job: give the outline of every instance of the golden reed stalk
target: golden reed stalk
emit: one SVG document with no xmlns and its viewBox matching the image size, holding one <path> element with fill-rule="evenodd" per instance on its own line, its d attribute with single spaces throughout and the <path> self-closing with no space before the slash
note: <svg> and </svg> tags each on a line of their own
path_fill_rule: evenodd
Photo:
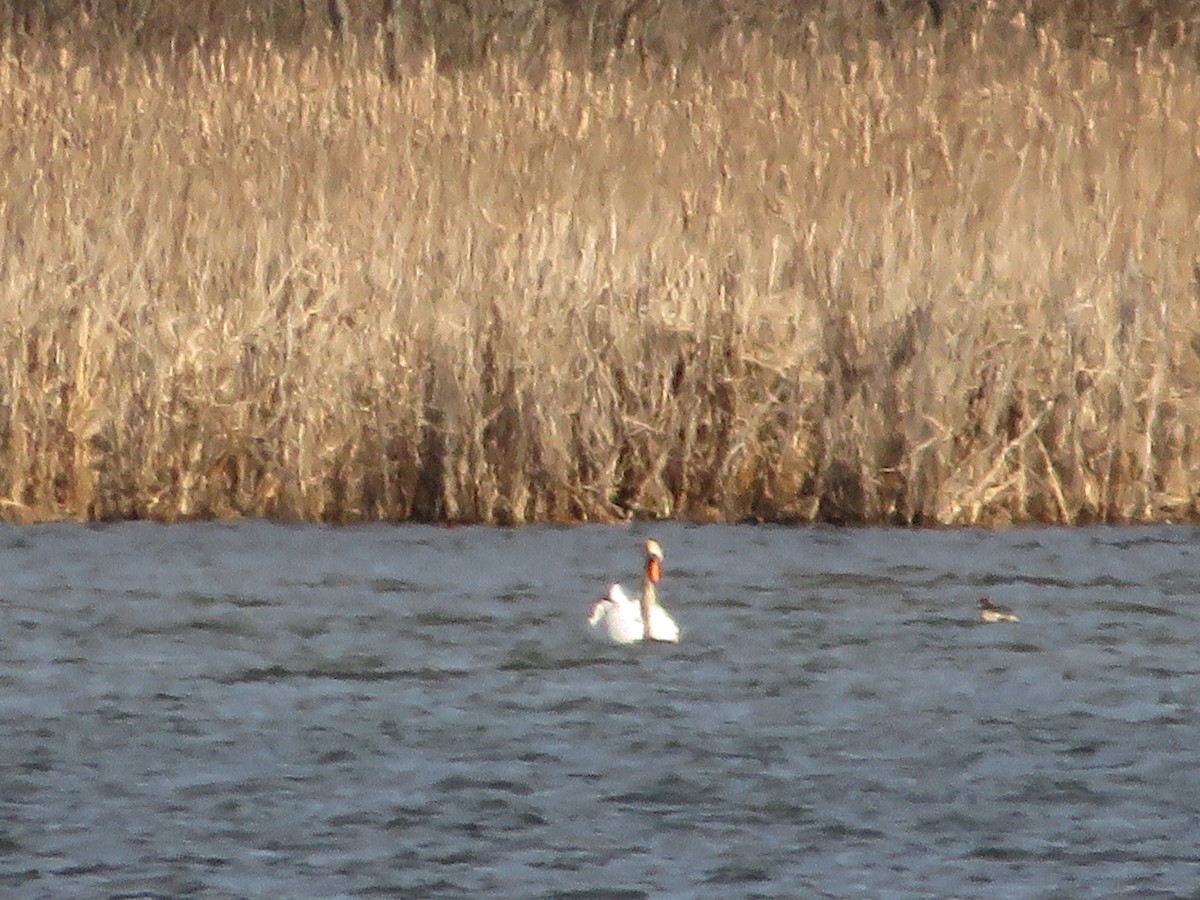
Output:
<svg viewBox="0 0 1200 900">
<path fill-rule="evenodd" d="M 794 44 L 732 31 L 679 55 L 623 52 L 602 64 L 557 48 L 534 56 L 494 52 L 474 66 L 440 66 L 435 51 L 415 49 L 389 80 L 378 44 L 279 47 L 261 39 L 147 53 L 118 42 L 100 53 L 7 36 L 0 61 L 0 514 L 16 520 L 263 516 L 306 520 L 567 521 L 662 515 L 699 519 L 971 524 L 1195 519 L 1200 455 L 1200 74 L 1194 59 L 1153 40 L 1134 52 L 1102 41 L 1070 45 L 1021 18 L 986 16 L 971 24 L 884 40 L 832 33 L 813 20 Z"/>
</svg>

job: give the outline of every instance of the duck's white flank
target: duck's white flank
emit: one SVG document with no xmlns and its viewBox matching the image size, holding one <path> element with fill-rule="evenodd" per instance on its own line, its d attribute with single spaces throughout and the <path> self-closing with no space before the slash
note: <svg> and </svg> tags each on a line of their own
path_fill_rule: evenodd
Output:
<svg viewBox="0 0 1200 900">
<path fill-rule="evenodd" d="M 980 620 L 986 623 L 1009 622 L 1020 622 L 1019 618 L 1013 610 L 1008 607 L 994 604 L 987 598 L 981 598 L 978 603 Z"/>
</svg>

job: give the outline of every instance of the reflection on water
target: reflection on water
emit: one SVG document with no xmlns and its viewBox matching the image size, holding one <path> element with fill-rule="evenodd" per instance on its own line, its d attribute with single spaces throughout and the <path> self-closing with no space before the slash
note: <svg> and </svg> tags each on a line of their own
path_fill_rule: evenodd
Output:
<svg viewBox="0 0 1200 900">
<path fill-rule="evenodd" d="M 1196 531 L 1185 528 L 920 532 L 667 525 L 525 530 L 294 527 L 245 525 L 53 527 L 0 531 L 0 886 L 11 896 L 597 895 L 614 896 L 1025 896 L 1189 893 L 1200 875 L 1193 841 L 1199 794 Z M 685 629 L 679 646 L 611 647 L 590 641 L 581 624 L 590 602 L 613 576 L 637 585 L 641 540 L 653 533 L 667 548 L 663 600 Z M 984 593 L 1019 610 L 1020 625 L 978 625 L 974 603 Z"/>
</svg>

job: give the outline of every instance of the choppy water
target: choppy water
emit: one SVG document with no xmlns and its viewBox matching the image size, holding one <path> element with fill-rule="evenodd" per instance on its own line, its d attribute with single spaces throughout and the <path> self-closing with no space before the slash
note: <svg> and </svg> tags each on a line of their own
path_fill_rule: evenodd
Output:
<svg viewBox="0 0 1200 900">
<path fill-rule="evenodd" d="M 185 896 L 942 897 L 1193 896 L 1200 879 L 1200 730 L 1196 721 L 1200 636 L 1197 530 L 1186 528 L 930 532 L 678 526 L 503 530 L 375 527 L 343 530 L 247 525 L 60 527 L 0 530 L 0 894 L 17 897 Z M 681 645 L 616 648 L 590 642 L 580 623 L 590 601 L 614 574 L 636 587 L 642 538 L 652 534 L 667 547 L 663 600 L 685 627 Z M 1017 626 L 977 625 L 973 602 L 983 593 L 1020 610 Z"/>
</svg>

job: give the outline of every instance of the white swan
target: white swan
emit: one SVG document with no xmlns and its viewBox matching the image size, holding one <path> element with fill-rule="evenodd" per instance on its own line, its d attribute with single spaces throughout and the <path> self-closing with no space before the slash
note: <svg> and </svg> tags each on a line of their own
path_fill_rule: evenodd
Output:
<svg viewBox="0 0 1200 900">
<path fill-rule="evenodd" d="M 656 586 L 661 578 L 661 566 L 663 551 L 657 541 L 648 540 L 645 545 L 647 558 L 641 599 L 631 599 L 618 582 L 610 585 L 608 593 L 593 604 L 587 620 L 588 625 L 596 632 L 603 631 L 612 642 L 625 644 L 648 640 L 677 643 L 680 635 L 679 627 L 667 611 L 658 603 Z"/>
</svg>

